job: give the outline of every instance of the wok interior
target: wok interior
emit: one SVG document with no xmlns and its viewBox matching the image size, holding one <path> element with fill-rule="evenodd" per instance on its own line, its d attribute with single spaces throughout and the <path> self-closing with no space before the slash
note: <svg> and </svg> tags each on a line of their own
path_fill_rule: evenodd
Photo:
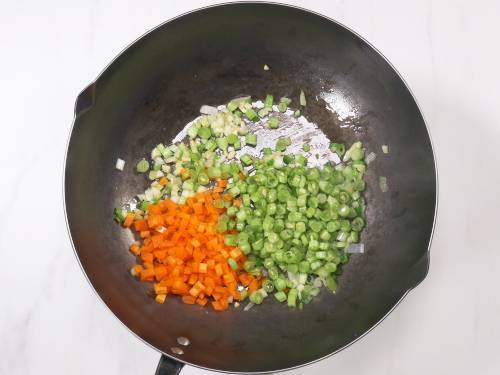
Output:
<svg viewBox="0 0 500 375">
<path fill-rule="evenodd" d="M 378 53 L 348 30 L 322 17 L 293 8 L 267 4 L 232 4 L 197 11 L 162 25 L 135 43 L 110 65 L 91 88 L 81 95 L 67 155 L 65 194 L 68 223 L 78 257 L 92 285 L 116 316 L 145 341 L 169 355 L 179 336 L 188 337 L 191 344 L 178 359 L 207 368 L 236 372 L 258 372 L 288 368 L 313 361 L 338 350 L 362 335 L 388 313 L 408 290 L 424 279 L 428 265 L 428 247 L 433 226 L 436 195 L 434 160 L 427 130 L 417 106 L 401 79 Z M 289 309 L 270 298 L 262 305 L 245 312 L 240 308 L 217 314 L 209 308 L 185 305 L 176 297 L 169 297 L 164 305 L 158 305 L 147 293 L 151 286 L 134 280 L 128 272 L 135 260 L 127 249 L 134 236 L 113 223 L 112 211 L 148 186 L 145 176 L 134 173 L 135 162 L 160 142 L 169 143 L 185 124 L 196 116 L 202 104 L 217 105 L 243 94 L 262 99 L 266 93 L 293 98 L 296 106 L 301 88 L 307 94 L 308 104 L 303 113 L 308 119 L 317 123 L 330 139 L 349 144 L 360 139 L 368 150 L 377 153 L 377 159 L 369 165 L 367 176 L 367 227 L 362 236 L 366 249 L 365 254 L 353 255 L 340 276 L 338 292 L 334 295 L 325 291 L 301 311 Z M 381 193 L 377 179 L 387 175 L 389 192 Z M 127 162 L 123 173 L 113 167 L 118 156 Z M 381 151 L 381 144 L 388 144 L 391 152 L 385 156 Z M 263 64 L 270 65 L 271 71 L 263 71 Z M 343 123 L 338 117 L 350 115 Z"/>
</svg>

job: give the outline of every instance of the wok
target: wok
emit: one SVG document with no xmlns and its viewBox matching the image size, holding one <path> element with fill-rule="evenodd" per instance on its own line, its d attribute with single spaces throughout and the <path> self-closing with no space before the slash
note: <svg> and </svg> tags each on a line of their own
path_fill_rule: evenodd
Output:
<svg viewBox="0 0 500 375">
<path fill-rule="evenodd" d="M 388 61 L 361 37 L 331 19 L 299 8 L 269 3 L 232 3 L 197 10 L 164 23 L 137 40 L 122 52 L 77 98 L 74 121 L 67 149 L 64 189 L 67 223 L 76 255 L 87 278 L 101 299 L 124 325 L 143 341 L 164 354 L 157 373 L 177 373 L 184 363 L 209 369 L 237 373 L 268 372 L 292 368 L 313 362 L 345 348 L 376 326 L 426 276 L 429 265 L 429 250 L 437 204 L 435 163 L 429 134 L 421 113 L 408 87 Z M 361 239 L 366 248 L 366 253 L 353 255 L 343 270 L 336 295 L 325 291 L 302 310 L 289 309 L 269 299 L 265 304 L 246 312 L 236 308 L 219 314 L 208 308 L 186 305 L 174 296 L 160 306 L 148 295 L 149 285 L 135 281 L 128 272 L 135 260 L 127 250 L 134 236 L 112 221 L 113 210 L 147 187 L 148 180 L 134 172 L 135 161 L 147 154 L 159 142 L 169 143 L 185 124 L 197 116 L 201 104 L 218 105 L 243 94 L 262 99 L 266 93 L 297 98 L 301 89 L 307 93 L 308 104 L 303 113 L 331 139 L 348 144 L 358 140 L 379 157 L 369 165 L 366 177 L 367 225 Z M 171 352 L 180 336 L 191 341 L 182 355 Z M 378 183 L 379 176 L 387 176 L 389 191 L 382 193 Z M 128 162 L 122 173 L 114 168 L 118 156 Z M 389 145 L 389 155 L 381 152 L 382 144 Z M 262 70 L 266 63 L 272 70 Z"/>
</svg>

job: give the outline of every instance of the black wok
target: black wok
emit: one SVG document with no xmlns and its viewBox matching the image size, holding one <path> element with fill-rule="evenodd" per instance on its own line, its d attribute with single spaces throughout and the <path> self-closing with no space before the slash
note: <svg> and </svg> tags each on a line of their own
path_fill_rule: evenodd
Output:
<svg viewBox="0 0 500 375">
<path fill-rule="evenodd" d="M 299 366 L 315 361 L 338 351 L 360 338 L 385 317 L 407 293 L 425 278 L 429 264 L 429 251 L 437 200 L 435 163 L 428 131 L 416 102 L 402 79 L 380 53 L 353 32 L 327 18 L 301 9 L 269 3 L 235 3 L 201 9 L 167 22 L 140 38 L 119 55 L 77 98 L 74 122 L 67 151 L 65 175 L 65 203 L 68 227 L 77 257 L 92 286 L 111 311 L 138 337 L 164 354 L 158 370 L 178 371 L 182 366 L 171 359 L 206 368 L 230 372 L 267 372 Z M 304 113 L 332 139 L 349 144 L 358 139 L 379 156 L 369 167 L 367 178 L 367 227 L 362 237 L 367 253 L 353 255 L 343 270 L 336 295 L 325 291 L 301 311 L 289 309 L 271 300 L 247 312 L 237 308 L 219 314 L 207 308 L 185 305 L 174 296 L 159 306 L 147 293 L 151 286 L 136 281 L 127 273 L 135 260 L 127 250 L 133 236 L 113 222 L 112 211 L 148 185 L 143 175 L 134 174 L 133 165 L 159 142 L 169 143 L 184 125 L 195 117 L 202 104 L 216 105 L 243 94 L 262 99 L 266 93 L 297 98 L 302 88 L 310 99 Z M 191 340 L 182 355 L 174 354 L 170 348 L 178 347 L 177 338 L 182 336 Z M 382 194 L 378 184 L 379 176 L 387 176 L 389 191 Z M 123 173 L 114 168 L 118 156 L 128 162 Z M 380 151 L 383 144 L 389 145 L 390 153 L 386 155 Z M 264 63 L 271 67 L 271 71 L 263 71 Z"/>
</svg>

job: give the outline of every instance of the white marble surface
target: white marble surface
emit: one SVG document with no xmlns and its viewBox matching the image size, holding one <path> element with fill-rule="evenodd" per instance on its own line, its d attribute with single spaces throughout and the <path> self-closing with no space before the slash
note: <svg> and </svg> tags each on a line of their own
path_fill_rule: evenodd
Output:
<svg viewBox="0 0 500 375">
<path fill-rule="evenodd" d="M 66 232 L 63 213 L 61 188 L 64 150 L 72 118 L 75 97 L 121 49 L 145 31 L 171 17 L 212 2 L 185 0 L 181 2 L 165 1 L 4 1 L 0 2 L 0 114 L 2 179 L 0 185 L 0 253 L 2 261 L 0 276 L 0 374 L 18 375 L 43 374 L 153 374 L 159 355 L 127 332 L 93 294 L 75 260 Z M 332 17 L 350 26 L 373 43 L 392 61 L 413 89 L 428 122 L 436 149 L 440 178 L 440 206 L 428 278 L 377 328 L 362 340 L 336 356 L 296 372 L 302 374 L 385 375 L 418 374 L 499 374 L 500 300 L 498 295 L 500 252 L 497 235 L 500 150 L 500 50 L 498 41 L 500 5 L 499 1 L 404 1 L 319 0 L 315 1 L 291 1 Z M 186 368 L 183 375 L 205 374 L 202 370 Z"/>
</svg>

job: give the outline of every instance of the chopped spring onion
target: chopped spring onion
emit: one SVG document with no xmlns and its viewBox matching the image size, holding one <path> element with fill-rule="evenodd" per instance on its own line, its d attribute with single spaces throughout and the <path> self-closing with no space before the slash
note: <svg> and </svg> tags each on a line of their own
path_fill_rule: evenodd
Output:
<svg viewBox="0 0 500 375">
<path fill-rule="evenodd" d="M 287 106 L 291 104 L 292 100 L 290 98 L 286 97 L 282 97 L 280 100 L 280 103 L 285 103 Z"/>
<path fill-rule="evenodd" d="M 282 303 L 283 301 L 284 303 L 287 299 L 287 296 L 285 292 L 281 291 L 278 292 L 274 294 L 274 295 L 276 299 L 277 300 Z"/>
<path fill-rule="evenodd" d="M 267 116 L 271 110 L 269 107 L 265 107 L 261 109 L 257 112 L 257 113 L 260 118 L 263 118 Z"/>
<path fill-rule="evenodd" d="M 358 161 L 363 159 L 364 157 L 364 150 L 363 150 L 361 142 L 355 142 L 346 152 L 344 156 L 343 161 L 353 160 L 354 161 Z"/>
<path fill-rule="evenodd" d="M 249 297 L 250 301 L 255 304 L 260 304 L 264 301 L 264 297 L 265 297 L 263 294 L 259 289 L 258 291 L 251 293 Z"/>
<path fill-rule="evenodd" d="M 329 147 L 330 151 L 337 154 L 340 158 L 341 157 L 344 155 L 345 151 L 345 145 L 343 144 L 335 143 L 331 143 Z"/>
<path fill-rule="evenodd" d="M 284 138 L 279 138 L 276 143 L 276 147 L 275 147 L 277 151 L 285 151 L 287 147 L 291 145 L 291 139 L 288 137 Z"/>
<path fill-rule="evenodd" d="M 311 148 L 309 144 L 305 143 L 304 143 L 302 147 L 303 151 L 308 152 L 309 152 Z"/>
<path fill-rule="evenodd" d="M 307 104 L 305 95 L 303 90 L 301 90 L 299 99 L 300 103 L 300 105 L 305 107 Z"/>
<path fill-rule="evenodd" d="M 385 193 L 386 192 L 388 191 L 387 178 L 384 176 L 380 176 L 379 179 L 379 186 L 381 191 Z"/>
<path fill-rule="evenodd" d="M 288 104 L 287 106 L 286 102 L 280 102 L 278 105 L 278 111 L 282 112 L 282 113 L 286 112 L 287 108 L 288 110 Z"/>
<path fill-rule="evenodd" d="M 118 223 L 122 224 L 124 222 L 126 215 L 127 217 L 127 213 L 124 209 L 120 208 L 115 208 L 114 213 L 114 218 Z"/>
<path fill-rule="evenodd" d="M 258 114 L 252 108 L 248 108 L 245 113 L 246 116 L 252 121 L 257 121 L 259 118 Z"/>
<path fill-rule="evenodd" d="M 265 106 L 265 107 L 270 108 L 274 105 L 273 104 L 274 99 L 273 95 L 267 94 L 264 102 Z"/>
<path fill-rule="evenodd" d="M 245 135 L 245 144 L 250 146 L 255 147 L 257 144 L 257 135 L 253 133 L 249 133 Z"/>
<path fill-rule="evenodd" d="M 142 159 L 137 163 L 136 168 L 137 172 L 142 173 L 144 173 L 148 171 L 149 169 L 149 163 L 146 159 Z"/>
<path fill-rule="evenodd" d="M 271 129 L 277 129 L 279 126 L 279 121 L 277 117 L 271 117 L 267 123 L 268 128 Z"/>
<path fill-rule="evenodd" d="M 119 158 L 118 158 L 115 165 L 115 168 L 121 171 L 123 171 L 125 165 L 125 161 Z"/>
<path fill-rule="evenodd" d="M 389 153 L 389 149 L 388 145 L 382 145 L 381 148 L 382 146 L 382 150 L 384 154 L 388 154 Z"/>
<path fill-rule="evenodd" d="M 232 258 L 229 258 L 227 261 L 228 265 L 234 270 L 237 270 L 238 269 L 238 265 L 236 261 Z"/>
<path fill-rule="evenodd" d="M 301 116 L 301 112 L 300 110 L 296 110 L 294 113 L 294 117 L 297 118 Z"/>
</svg>

